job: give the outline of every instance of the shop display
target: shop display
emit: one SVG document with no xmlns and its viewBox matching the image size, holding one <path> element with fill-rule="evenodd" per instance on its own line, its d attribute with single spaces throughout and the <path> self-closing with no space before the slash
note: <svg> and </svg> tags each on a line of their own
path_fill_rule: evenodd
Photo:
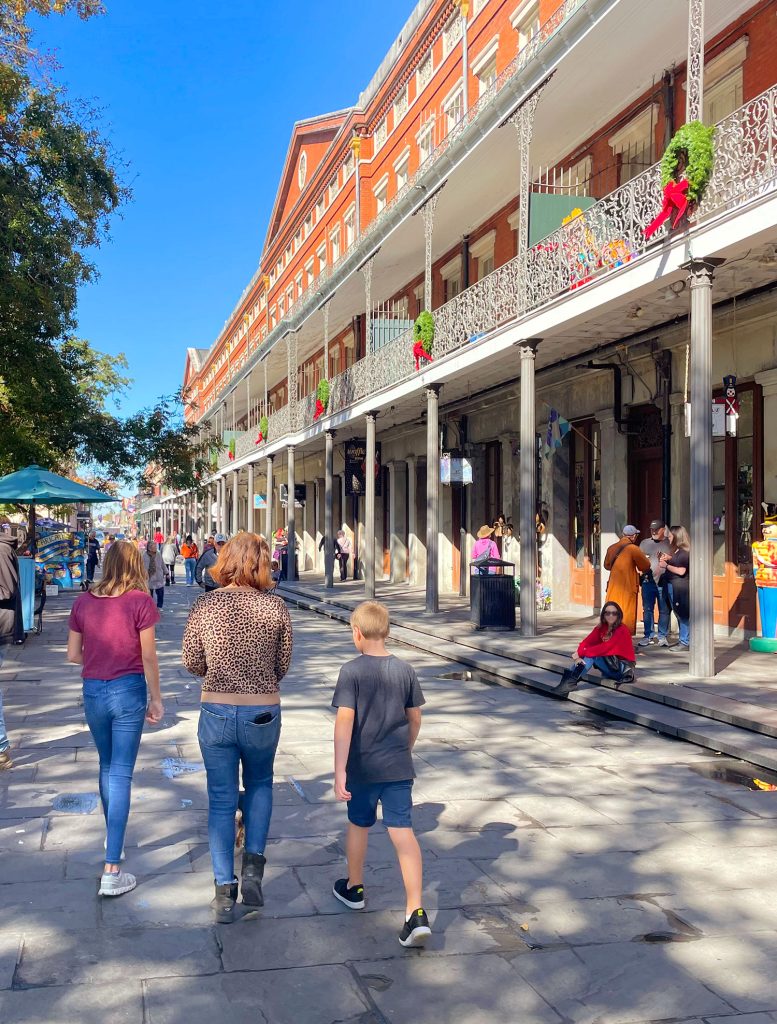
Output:
<svg viewBox="0 0 777 1024">
<path fill-rule="evenodd" d="M 753 565 L 758 598 L 762 636 L 751 638 L 750 645 L 752 650 L 767 653 L 777 653 L 777 516 L 769 516 L 762 525 L 763 540 L 754 542 L 752 546 Z"/>
<path fill-rule="evenodd" d="M 85 564 L 86 534 L 82 531 L 72 532 L 42 532 L 38 538 L 36 557 L 36 565 L 41 572 L 46 585 L 57 585 L 61 590 L 84 589 L 86 585 Z"/>
</svg>

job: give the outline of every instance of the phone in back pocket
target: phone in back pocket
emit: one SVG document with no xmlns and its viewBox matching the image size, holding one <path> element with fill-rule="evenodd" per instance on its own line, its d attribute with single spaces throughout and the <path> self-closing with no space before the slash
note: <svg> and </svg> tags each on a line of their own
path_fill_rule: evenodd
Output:
<svg viewBox="0 0 777 1024">
<path fill-rule="evenodd" d="M 268 712 L 263 712 L 256 716 L 253 720 L 254 724 L 269 724 L 272 720 L 272 713 Z"/>
</svg>

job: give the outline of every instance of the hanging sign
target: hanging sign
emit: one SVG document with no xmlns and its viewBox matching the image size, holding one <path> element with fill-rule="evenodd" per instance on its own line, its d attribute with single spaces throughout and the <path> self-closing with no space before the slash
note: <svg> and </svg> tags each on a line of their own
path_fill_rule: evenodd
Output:
<svg viewBox="0 0 777 1024">
<path fill-rule="evenodd" d="M 365 492 L 366 446 L 366 438 L 353 438 L 345 443 L 344 457 L 345 461 L 345 494 L 352 496 L 362 496 Z M 375 497 L 381 497 L 381 442 L 376 442 L 375 463 Z"/>
<path fill-rule="evenodd" d="M 712 435 L 715 437 L 724 437 L 726 434 L 726 424 L 725 401 L 721 398 L 717 398 L 712 400 Z"/>
<path fill-rule="evenodd" d="M 465 486 L 473 483 L 472 462 L 468 459 L 456 456 L 443 452 L 440 458 L 440 482 L 444 485 L 460 484 Z"/>
<path fill-rule="evenodd" d="M 266 509 L 267 505 L 266 497 L 263 495 L 254 493 L 254 509 Z"/>
<path fill-rule="evenodd" d="M 725 393 L 725 431 L 728 436 L 737 436 L 737 423 L 739 415 L 739 403 L 737 398 L 736 383 L 736 376 L 732 375 L 727 375 L 723 377 L 723 382 Z"/>
</svg>

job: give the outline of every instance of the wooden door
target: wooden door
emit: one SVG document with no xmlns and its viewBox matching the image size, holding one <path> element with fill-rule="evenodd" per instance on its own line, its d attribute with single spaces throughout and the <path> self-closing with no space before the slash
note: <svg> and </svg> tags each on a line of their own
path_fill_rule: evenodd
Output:
<svg viewBox="0 0 777 1024">
<path fill-rule="evenodd" d="M 461 548 L 462 506 L 464 487 L 458 483 L 447 488 L 450 493 L 451 507 L 451 515 L 452 568 L 451 585 L 453 593 L 458 593 L 460 588 L 461 559 L 462 555 Z"/>
<path fill-rule="evenodd" d="M 663 465 L 661 416 L 659 411 L 653 404 L 632 409 L 629 417 L 628 458 L 628 522 L 640 529 L 640 540 L 650 536 L 649 526 L 652 519 L 661 518 L 662 502 L 662 477 Z"/>
<path fill-rule="evenodd" d="M 593 421 L 589 420 L 575 424 L 571 435 L 570 482 L 571 505 L 570 512 L 570 602 L 594 608 L 597 604 L 596 582 L 600 567 L 600 499 L 601 491 L 599 426 Z"/>
<path fill-rule="evenodd" d="M 717 625 L 755 632 L 757 628 L 756 591 L 752 569 L 751 542 L 760 536 L 761 504 L 763 489 L 762 422 L 762 401 L 760 388 L 755 384 L 739 388 L 738 395 L 740 413 L 737 425 L 737 437 L 714 438 L 713 447 L 713 572 L 714 620 Z"/>
</svg>

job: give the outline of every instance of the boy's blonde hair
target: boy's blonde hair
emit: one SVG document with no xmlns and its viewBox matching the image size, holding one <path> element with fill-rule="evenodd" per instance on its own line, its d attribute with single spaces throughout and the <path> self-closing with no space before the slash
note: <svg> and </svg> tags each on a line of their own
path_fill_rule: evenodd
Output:
<svg viewBox="0 0 777 1024">
<path fill-rule="evenodd" d="M 366 639 L 386 639 L 389 634 L 390 626 L 389 609 L 378 601 L 365 601 L 358 605 L 351 615 L 350 621 L 351 627 L 357 627 Z"/>
</svg>

